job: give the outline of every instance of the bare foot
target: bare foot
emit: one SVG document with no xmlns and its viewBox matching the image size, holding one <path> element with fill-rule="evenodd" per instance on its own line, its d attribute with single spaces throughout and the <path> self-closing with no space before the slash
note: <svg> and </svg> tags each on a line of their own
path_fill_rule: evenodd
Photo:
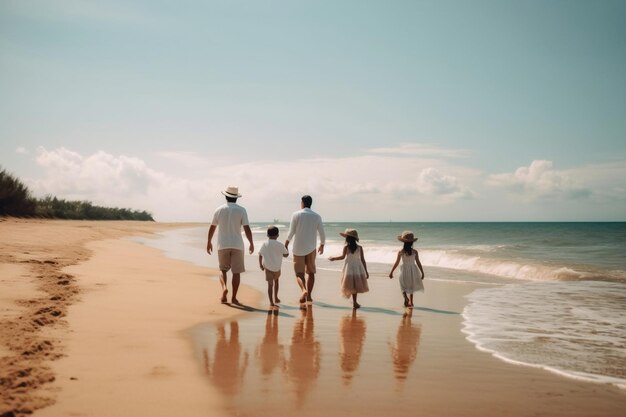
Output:
<svg viewBox="0 0 626 417">
<path fill-rule="evenodd" d="M 302 294 L 302 295 L 299 300 L 300 303 L 305 303 L 307 299 L 308 294 L 307 291 L 304 291 Z"/>
<path fill-rule="evenodd" d="M 221 299 L 221 303 L 223 304 L 227 303 L 227 296 L 228 290 L 226 289 L 222 291 L 224 292 L 223 293 Z"/>
<path fill-rule="evenodd" d="M 270 305 L 270 309 L 273 309 L 277 306 L 275 304 L 271 303 Z"/>
<path fill-rule="evenodd" d="M 235 305 L 241 305 L 241 303 L 237 300 L 239 299 L 233 298 L 232 297 L 231 303 Z"/>
<path fill-rule="evenodd" d="M 357 309 L 361 307 L 361 305 L 357 303 L 354 303 L 353 306 L 354 309 Z"/>
<path fill-rule="evenodd" d="M 275 303 L 279 303 L 282 301 L 276 297 L 275 298 Z"/>
<path fill-rule="evenodd" d="M 405 298 L 404 302 L 404 306 L 406 307 L 409 307 L 409 303 L 408 299 Z"/>
</svg>

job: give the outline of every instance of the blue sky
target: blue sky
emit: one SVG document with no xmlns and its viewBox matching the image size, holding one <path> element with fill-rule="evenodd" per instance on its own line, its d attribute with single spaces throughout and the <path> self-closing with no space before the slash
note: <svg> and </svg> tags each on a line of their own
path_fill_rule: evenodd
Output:
<svg viewBox="0 0 626 417">
<path fill-rule="evenodd" d="M 626 3 L 622 1 L 185 1 L 102 2 L 75 0 L 22 1 L 2 0 L 0 6 L 0 166 L 23 178 L 37 196 L 46 194 L 148 210 L 162 221 L 203 221 L 223 199 L 219 191 L 229 184 L 239 185 L 252 220 L 287 219 L 304 192 L 315 196 L 315 207 L 329 220 L 403 220 L 430 221 L 497 220 L 626 220 Z"/>
</svg>

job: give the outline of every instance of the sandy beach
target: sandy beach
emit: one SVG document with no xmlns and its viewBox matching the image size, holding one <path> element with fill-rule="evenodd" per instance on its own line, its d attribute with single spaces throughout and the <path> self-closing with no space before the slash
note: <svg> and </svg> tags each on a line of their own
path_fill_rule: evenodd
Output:
<svg viewBox="0 0 626 417">
<path fill-rule="evenodd" d="M 222 319 L 241 313 L 218 303 L 219 283 L 208 278 L 211 271 L 166 258 L 158 251 L 124 239 L 128 236 L 149 236 L 153 232 L 181 226 L 143 222 L 112 222 L 25 220 L 8 219 L 0 222 L 0 318 L 0 416 L 35 414 L 41 416 L 207 415 L 207 410 L 217 416 L 223 407 L 215 389 L 202 379 L 191 353 L 190 341 L 182 331 L 200 321 Z M 252 302 L 258 297 L 255 292 L 243 289 L 241 300 Z"/>
<path fill-rule="evenodd" d="M 219 304 L 220 293 L 214 270 L 165 257 L 160 251 L 125 238 L 131 236 L 150 237 L 154 232 L 186 226 L 178 224 L 28 220 L 0 220 L 0 389 L 0 416 L 48 416 L 225 415 L 261 416 L 278 415 L 379 415 L 390 412 L 426 416 L 620 416 L 626 411 L 626 393 L 615 386 L 573 380 L 539 369 L 507 363 L 475 348 L 461 331 L 465 296 L 477 287 L 472 283 L 427 282 L 427 296 L 420 297 L 415 310 L 382 308 L 376 290 L 380 277 L 371 277 L 371 293 L 362 297 L 363 309 L 355 312 L 323 291 L 335 291 L 337 276 L 329 271 L 319 271 L 316 303 L 301 311 L 295 301 L 295 287 L 288 262 L 280 285 L 284 304 L 276 315 L 267 313 L 265 295 L 243 284 L 240 300 L 250 308 L 243 310 Z M 263 282 L 262 274 L 250 260 L 242 283 Z"/>
</svg>

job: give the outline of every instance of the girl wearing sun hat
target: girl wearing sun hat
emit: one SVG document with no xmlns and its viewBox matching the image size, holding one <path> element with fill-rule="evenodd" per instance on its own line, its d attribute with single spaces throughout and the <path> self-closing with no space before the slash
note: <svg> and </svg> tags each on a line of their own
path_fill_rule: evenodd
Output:
<svg viewBox="0 0 626 417">
<path fill-rule="evenodd" d="M 419 239 L 410 231 L 405 231 L 397 237 L 399 241 L 403 242 L 403 247 L 398 253 L 397 258 L 388 277 L 391 279 L 393 278 L 393 273 L 402 259 L 402 265 L 400 271 L 399 281 L 401 290 L 404 298 L 404 307 L 413 308 L 413 293 L 417 291 L 424 291 L 424 287 L 422 281 L 424 278 L 424 273 L 422 265 L 419 259 L 418 252 L 413 247 L 413 243 Z"/>
<path fill-rule="evenodd" d="M 341 260 L 345 259 L 344 267 L 342 271 L 341 288 L 342 295 L 347 298 L 352 297 L 354 309 L 358 309 L 361 305 L 357 303 L 357 293 L 364 293 L 369 291 L 367 280 L 369 277 L 362 247 L 356 243 L 360 240 L 359 239 L 357 230 L 353 229 L 345 229 L 345 231 L 339 234 L 347 240 L 341 256 L 329 257 L 329 261 Z"/>
</svg>

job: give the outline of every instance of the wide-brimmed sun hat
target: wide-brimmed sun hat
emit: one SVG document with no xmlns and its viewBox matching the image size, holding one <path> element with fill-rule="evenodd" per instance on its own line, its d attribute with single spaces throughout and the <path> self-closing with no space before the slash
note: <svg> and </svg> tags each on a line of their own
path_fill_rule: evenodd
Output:
<svg viewBox="0 0 626 417">
<path fill-rule="evenodd" d="M 399 240 L 403 242 L 414 242 L 418 240 L 418 238 L 414 236 L 414 233 L 410 231 L 403 231 L 402 234 L 397 237 L 398 239 Z"/>
<path fill-rule="evenodd" d="M 350 236 L 354 238 L 355 238 L 356 241 L 359 241 L 358 233 L 356 229 L 352 229 L 348 228 L 343 232 L 339 232 L 342 237 L 346 237 Z"/>
<path fill-rule="evenodd" d="M 227 190 L 222 191 L 222 194 L 228 197 L 234 198 L 238 198 L 242 197 L 241 193 L 240 195 L 237 186 L 230 186 L 230 185 L 225 189 Z"/>
</svg>

